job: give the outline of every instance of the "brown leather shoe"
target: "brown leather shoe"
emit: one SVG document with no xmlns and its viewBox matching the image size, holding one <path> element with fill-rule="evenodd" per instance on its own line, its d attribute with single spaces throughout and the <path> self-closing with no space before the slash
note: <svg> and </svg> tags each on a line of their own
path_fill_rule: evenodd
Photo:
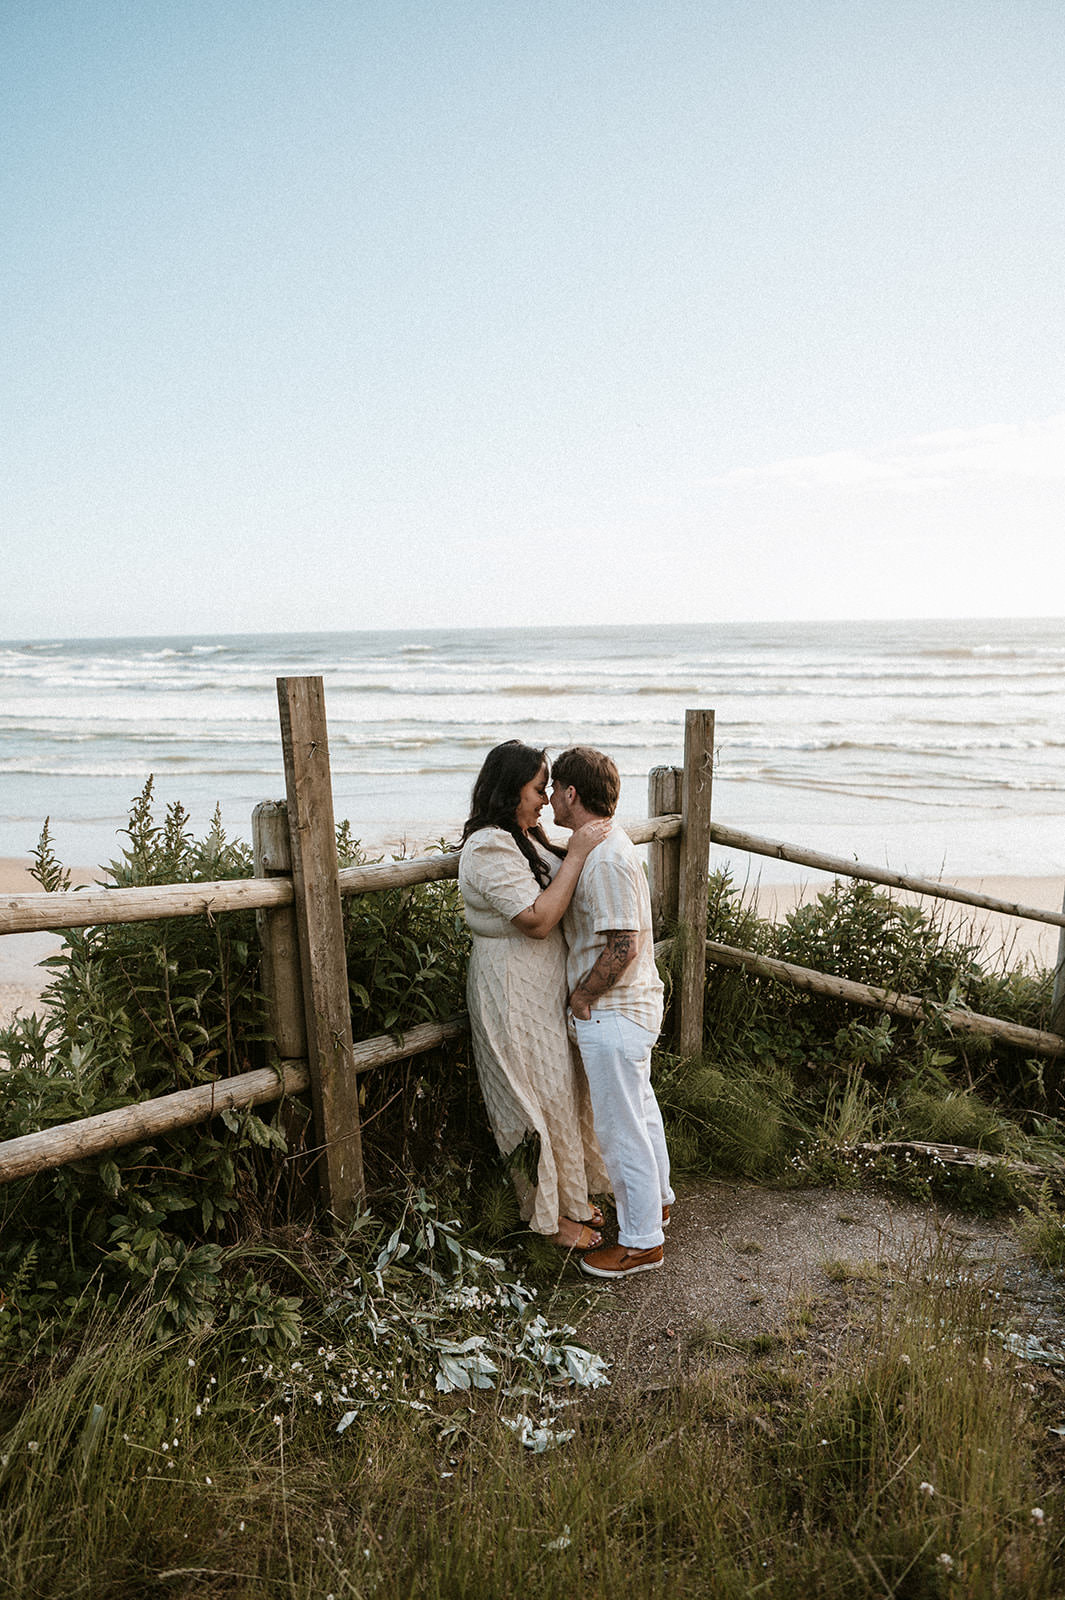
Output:
<svg viewBox="0 0 1065 1600">
<path fill-rule="evenodd" d="M 670 1225 L 671 1215 L 671 1207 L 668 1205 L 664 1205 L 662 1209 L 662 1227 L 665 1228 Z"/>
<path fill-rule="evenodd" d="M 663 1264 L 663 1245 L 641 1250 L 633 1250 L 619 1244 L 602 1248 L 588 1253 L 579 1263 L 582 1271 L 589 1275 L 606 1278 L 620 1278 L 660 1268 Z"/>
</svg>

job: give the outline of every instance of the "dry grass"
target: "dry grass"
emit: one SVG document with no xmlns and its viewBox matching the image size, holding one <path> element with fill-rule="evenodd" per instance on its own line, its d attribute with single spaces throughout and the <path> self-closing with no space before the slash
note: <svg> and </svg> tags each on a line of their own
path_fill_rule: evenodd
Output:
<svg viewBox="0 0 1065 1600">
<path fill-rule="evenodd" d="M 0 1496 L 0 1565 L 13 1596 L 117 1600 L 158 1593 L 177 1597 L 428 1597 L 532 1594 L 561 1600 L 636 1597 L 946 1596 L 1047 1600 L 1059 1595 L 1065 1504 L 1046 1420 L 1065 1392 L 1006 1354 L 993 1329 L 1001 1308 L 989 1286 L 946 1256 L 891 1291 L 858 1287 L 866 1313 L 861 1336 L 814 1360 L 800 1319 L 785 1337 L 746 1344 L 708 1339 L 706 1371 L 653 1393 L 600 1391 L 561 1413 L 571 1439 L 536 1454 L 503 1421 L 498 1393 L 440 1397 L 427 1412 L 366 1413 L 338 1437 L 335 1417 L 310 1403 L 293 1410 L 264 1395 L 242 1367 L 212 1370 L 210 1347 L 187 1338 L 149 1349 L 133 1327 L 95 1327 L 79 1353 L 41 1369 L 17 1416 L 11 1375 Z"/>
</svg>

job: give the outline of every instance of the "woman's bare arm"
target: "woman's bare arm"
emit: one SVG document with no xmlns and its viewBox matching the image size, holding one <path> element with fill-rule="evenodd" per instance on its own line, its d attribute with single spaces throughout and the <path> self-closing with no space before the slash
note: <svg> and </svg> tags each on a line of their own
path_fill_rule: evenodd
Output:
<svg viewBox="0 0 1065 1600">
<path fill-rule="evenodd" d="M 566 856 L 552 882 L 545 888 L 531 905 L 511 920 L 527 936 L 534 939 L 544 939 L 558 925 L 570 903 L 585 861 L 590 853 L 609 833 L 611 825 L 608 820 L 596 820 L 574 831 Z"/>
</svg>

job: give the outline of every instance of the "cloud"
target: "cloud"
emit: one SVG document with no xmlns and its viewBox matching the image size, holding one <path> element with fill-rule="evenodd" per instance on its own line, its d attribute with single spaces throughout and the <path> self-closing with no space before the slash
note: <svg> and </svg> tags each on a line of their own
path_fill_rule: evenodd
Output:
<svg viewBox="0 0 1065 1600">
<path fill-rule="evenodd" d="M 1065 480 L 1065 413 L 1042 421 L 1016 424 L 995 423 L 969 429 L 953 429 L 896 440 L 872 450 L 841 450 L 814 456 L 789 458 L 759 467 L 738 469 L 710 480 L 719 487 L 774 483 L 801 490 L 883 488 L 910 491 L 958 487 L 967 483 L 1022 480 L 1044 482 Z"/>
</svg>

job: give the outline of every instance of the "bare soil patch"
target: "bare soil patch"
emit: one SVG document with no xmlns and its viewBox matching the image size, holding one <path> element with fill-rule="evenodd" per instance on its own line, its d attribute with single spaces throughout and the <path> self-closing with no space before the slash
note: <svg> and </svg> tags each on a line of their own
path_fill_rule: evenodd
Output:
<svg viewBox="0 0 1065 1600">
<path fill-rule="evenodd" d="M 1065 1369 L 1065 1290 L 1060 1280 L 1042 1271 L 1024 1254 L 1009 1221 L 956 1215 L 934 1206 L 903 1201 L 881 1192 L 812 1188 L 775 1189 L 737 1182 L 715 1182 L 693 1187 L 679 1196 L 667 1234 L 665 1267 L 608 1287 L 581 1324 L 582 1341 L 612 1359 L 614 1387 L 655 1387 L 683 1376 L 728 1353 L 750 1349 L 750 1341 L 794 1330 L 801 1314 L 803 1342 L 813 1353 L 828 1357 L 856 1327 L 855 1285 L 887 1286 L 911 1274 L 950 1267 L 976 1274 L 1002 1296 L 1002 1329 L 1059 1352 Z"/>
</svg>

